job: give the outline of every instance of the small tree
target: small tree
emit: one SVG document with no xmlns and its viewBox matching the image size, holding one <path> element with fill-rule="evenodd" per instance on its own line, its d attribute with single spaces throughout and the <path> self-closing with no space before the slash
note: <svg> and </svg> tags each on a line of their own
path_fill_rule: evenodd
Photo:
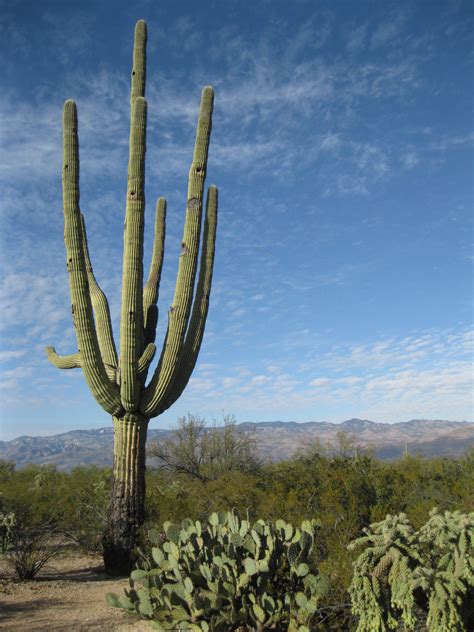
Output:
<svg viewBox="0 0 474 632">
<path fill-rule="evenodd" d="M 13 525 L 9 545 L 5 555 L 8 562 L 15 570 L 20 580 L 32 580 L 46 564 L 50 560 L 60 552 L 60 547 L 55 540 L 55 530 L 48 522 L 41 524 L 29 524 L 23 521 L 18 521 Z"/>
<path fill-rule="evenodd" d="M 188 416 L 179 418 L 177 428 L 173 430 L 171 436 L 151 445 L 148 450 L 148 455 L 157 460 L 157 469 L 165 470 L 176 473 L 184 474 L 201 481 L 215 480 L 220 476 L 228 472 L 237 470 L 246 472 L 255 470 L 259 465 L 255 435 L 248 431 L 239 430 L 233 417 L 225 415 L 223 426 L 213 425 L 210 429 L 207 425 L 206 421 L 198 416 L 188 414 Z"/>
</svg>

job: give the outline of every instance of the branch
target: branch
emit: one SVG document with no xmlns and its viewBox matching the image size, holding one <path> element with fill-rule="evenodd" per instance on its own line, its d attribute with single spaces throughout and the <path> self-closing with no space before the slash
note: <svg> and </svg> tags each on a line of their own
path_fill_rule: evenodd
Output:
<svg viewBox="0 0 474 632">
<path fill-rule="evenodd" d="M 65 227 L 64 231 L 72 313 L 83 371 L 94 398 L 111 415 L 120 414 L 123 410 L 118 392 L 108 378 L 101 355 L 95 329 L 84 254 L 79 203 L 79 153 L 77 112 L 75 103 L 70 100 L 64 104 L 63 124 L 64 144 L 63 167 L 63 198 Z"/>
<path fill-rule="evenodd" d="M 89 253 L 86 229 L 84 217 L 81 213 L 81 225 L 84 255 L 91 301 L 94 314 L 99 347 L 104 364 L 116 369 L 118 364 L 118 359 L 112 332 L 112 328 L 109 305 L 106 297 L 97 282 L 94 275 Z"/>
<path fill-rule="evenodd" d="M 145 22 L 141 19 L 137 24 L 135 30 L 130 100 L 130 130 L 128 175 L 125 217 L 120 334 L 120 395 L 125 410 L 134 411 L 138 408 L 141 386 L 138 374 L 138 361 L 143 349 L 143 252 L 145 203 L 144 180 L 146 141 L 147 104 L 144 98 L 146 73 L 146 53 L 147 31 Z"/>
<path fill-rule="evenodd" d="M 166 200 L 163 198 L 159 198 L 156 208 L 154 243 L 148 278 L 143 291 L 144 344 L 147 344 L 155 341 L 158 318 L 158 310 L 157 305 L 163 260 L 166 223 Z"/>
<path fill-rule="evenodd" d="M 72 369 L 81 367 L 81 361 L 80 354 L 78 353 L 62 356 L 56 353 L 55 348 L 51 346 L 46 346 L 46 352 L 48 361 L 56 367 L 60 369 Z"/>
<path fill-rule="evenodd" d="M 172 405 L 180 396 L 184 390 L 193 372 L 202 343 L 209 305 L 209 299 L 212 281 L 217 221 L 218 191 L 215 186 L 211 186 L 208 191 L 201 258 L 199 276 L 190 324 L 187 333 L 178 373 L 166 399 L 159 407 L 159 413 L 161 413 Z"/>
<path fill-rule="evenodd" d="M 213 101 L 214 95 L 212 88 L 207 87 L 203 90 L 201 101 L 193 160 L 189 174 L 186 217 L 180 258 L 173 302 L 168 315 L 168 324 L 166 339 L 157 368 L 149 385 L 143 393 L 141 409 L 146 416 L 152 417 L 158 414 L 162 400 L 166 398 L 178 371 L 187 326 L 192 304 L 199 246 L 202 211 L 202 201 L 212 120 Z"/>
<path fill-rule="evenodd" d="M 150 342 L 146 347 L 142 355 L 139 360 L 138 365 L 138 370 L 140 375 L 143 375 L 147 370 L 155 355 L 156 351 L 156 345 Z"/>
</svg>

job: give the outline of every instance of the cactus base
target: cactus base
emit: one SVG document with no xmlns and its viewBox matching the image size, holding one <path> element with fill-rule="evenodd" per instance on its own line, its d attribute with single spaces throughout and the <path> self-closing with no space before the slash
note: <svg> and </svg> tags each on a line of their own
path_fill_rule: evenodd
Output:
<svg viewBox="0 0 474 632">
<path fill-rule="evenodd" d="M 135 562 L 134 551 L 136 544 L 138 531 L 144 520 L 145 486 L 145 465 L 146 453 L 145 448 L 147 432 L 148 419 L 136 413 L 127 413 L 122 417 L 113 417 L 114 433 L 114 453 L 113 482 L 105 532 L 103 538 L 104 564 L 107 573 L 115 576 L 126 575 L 130 573 Z"/>
</svg>

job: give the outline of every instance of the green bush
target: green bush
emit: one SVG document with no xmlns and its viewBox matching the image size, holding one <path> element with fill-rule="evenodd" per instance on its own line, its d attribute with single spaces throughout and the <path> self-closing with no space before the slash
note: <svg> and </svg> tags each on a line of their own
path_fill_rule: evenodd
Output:
<svg viewBox="0 0 474 632">
<path fill-rule="evenodd" d="M 186 520 L 180 525 L 164 523 L 164 534 L 152 530 L 150 537 L 156 545 L 152 548 L 151 557 L 130 575 L 130 587 L 123 598 L 109 593 L 108 603 L 152 620 L 152 627 L 159 630 L 178 629 L 212 631 L 232 629 L 308 631 L 310 621 L 317 610 L 318 604 L 327 589 L 325 580 L 321 575 L 310 572 L 309 558 L 314 542 L 315 522 L 304 521 L 299 528 L 278 519 L 275 523 L 258 520 L 252 525 L 248 520 L 241 520 L 235 512 L 212 513 L 205 527 L 198 521 Z"/>
<path fill-rule="evenodd" d="M 84 552 L 102 552 L 101 540 L 109 502 L 111 473 L 109 469 L 102 469 L 95 466 L 75 468 L 65 477 L 61 491 L 61 503 L 60 514 L 58 518 L 58 526 L 62 533 L 79 546 Z"/>
<path fill-rule="evenodd" d="M 427 522 L 416 532 L 404 513 L 394 516 L 389 515 L 382 521 L 371 525 L 364 536 L 350 543 L 350 549 L 365 545 L 365 549 L 355 562 L 353 578 L 349 591 L 352 599 L 353 611 L 359 618 L 357 632 L 383 632 L 400 629 L 402 624 L 408 629 L 415 629 L 417 625 L 425 624 L 430 632 L 467 632 L 473 629 L 474 619 L 472 608 L 474 601 L 474 513 L 464 514 L 457 511 L 441 513 L 433 509 Z"/>
<path fill-rule="evenodd" d="M 12 467 L 6 467 L 0 460 L 0 512 L 4 514 L 15 514 L 17 524 L 31 532 L 36 531 L 44 536 L 54 534 L 65 542 L 71 540 L 83 550 L 97 552 L 101 550 L 101 535 L 110 492 L 110 470 L 93 466 L 76 468 L 69 473 L 57 471 L 54 466 L 43 466 L 31 465 L 17 471 Z M 2 530 L 0 525 L 0 539 Z"/>
</svg>

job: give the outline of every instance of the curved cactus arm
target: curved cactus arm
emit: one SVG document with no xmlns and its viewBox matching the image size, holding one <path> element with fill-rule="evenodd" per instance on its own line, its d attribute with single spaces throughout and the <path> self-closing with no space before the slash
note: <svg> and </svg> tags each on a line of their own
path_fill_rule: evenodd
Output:
<svg viewBox="0 0 474 632">
<path fill-rule="evenodd" d="M 148 277 L 143 290 L 144 345 L 155 341 L 158 318 L 158 309 L 157 304 L 163 261 L 166 223 L 166 209 L 167 207 L 165 198 L 159 198 L 156 209 L 154 243 L 153 250 Z"/>
<path fill-rule="evenodd" d="M 81 361 L 80 354 L 78 353 L 62 356 L 56 353 L 55 348 L 51 346 L 47 346 L 46 349 L 47 358 L 50 363 L 56 367 L 60 369 L 66 369 L 81 368 Z"/>
<path fill-rule="evenodd" d="M 57 354 L 54 347 L 48 346 L 46 348 L 47 358 L 49 362 L 59 369 L 65 369 L 82 368 L 82 363 L 80 353 L 78 353 L 62 356 Z M 114 383 L 116 382 L 117 374 L 117 368 L 104 364 L 105 370 L 110 380 Z"/>
<path fill-rule="evenodd" d="M 95 318 L 95 323 L 100 351 L 104 364 L 108 367 L 116 369 L 118 364 L 117 354 L 113 337 L 109 306 L 107 299 L 97 282 L 94 275 L 89 253 L 84 216 L 81 213 L 81 224 L 84 256 L 92 306 Z"/>
<path fill-rule="evenodd" d="M 155 355 L 156 351 L 156 345 L 153 343 L 149 343 L 146 347 L 142 355 L 139 360 L 138 365 L 138 370 L 140 375 L 143 375 L 147 370 Z"/>
<path fill-rule="evenodd" d="M 63 121 L 64 147 L 63 162 L 63 199 L 65 227 L 64 231 L 72 313 L 83 371 L 94 398 L 106 411 L 113 415 L 120 414 L 123 410 L 118 392 L 108 377 L 101 356 L 94 323 L 84 254 L 79 203 L 79 148 L 77 126 L 77 110 L 74 101 L 69 100 L 64 104 Z"/>
<path fill-rule="evenodd" d="M 159 415 L 168 408 L 180 397 L 186 386 L 194 369 L 202 342 L 209 305 L 209 300 L 212 280 L 215 249 L 215 242 L 217 222 L 218 192 L 216 186 L 211 186 L 208 191 L 206 206 L 206 214 L 203 235 L 203 247 L 201 255 L 199 277 L 190 321 L 184 345 L 180 367 L 172 387 L 166 399 L 159 408 Z"/>
<path fill-rule="evenodd" d="M 192 304 L 199 246 L 202 211 L 202 201 L 211 128 L 214 93 L 210 86 L 203 89 L 201 100 L 193 159 L 189 174 L 186 215 L 184 233 L 173 302 L 168 314 L 168 325 L 165 343 L 156 369 L 152 379 L 143 393 L 141 407 L 142 412 L 148 417 L 156 416 L 161 401 L 165 399 L 177 372 Z"/>
</svg>

